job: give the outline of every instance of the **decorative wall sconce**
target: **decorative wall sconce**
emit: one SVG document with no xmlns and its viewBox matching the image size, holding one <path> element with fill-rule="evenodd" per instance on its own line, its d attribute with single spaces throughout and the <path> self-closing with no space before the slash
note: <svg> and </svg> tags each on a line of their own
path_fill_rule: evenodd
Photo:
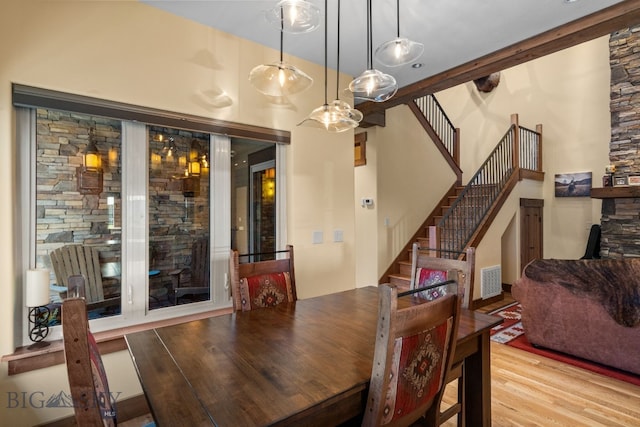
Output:
<svg viewBox="0 0 640 427">
<path fill-rule="evenodd" d="M 183 193 L 184 197 L 194 197 L 199 196 L 200 190 L 200 176 L 202 167 L 201 160 L 201 146 L 197 139 L 192 140 L 188 156 L 187 169 L 185 172 L 185 176 L 183 179 Z"/>
<path fill-rule="evenodd" d="M 189 176 L 199 176 L 201 172 L 201 165 L 199 159 L 193 159 L 189 162 L 188 167 L 188 172 Z"/>
<path fill-rule="evenodd" d="M 182 186 L 183 196 L 191 198 L 191 197 L 195 197 L 199 196 L 200 192 L 200 176 L 185 176 L 182 180 Z"/>
<path fill-rule="evenodd" d="M 188 171 L 187 169 L 188 176 L 199 176 L 201 173 L 201 165 L 200 161 L 202 154 L 201 155 L 202 150 L 200 144 L 197 139 L 192 140 L 189 152 Z"/>
<path fill-rule="evenodd" d="M 79 193 L 86 195 L 88 194 L 95 195 L 102 193 L 103 189 L 103 171 L 101 165 L 101 156 L 95 142 L 95 132 L 93 128 L 90 128 L 89 140 L 83 156 L 83 166 L 79 166 L 77 169 L 77 188 Z"/>
<path fill-rule="evenodd" d="M 49 345 L 49 343 L 44 341 L 49 331 L 47 322 L 50 314 L 50 309 L 46 306 L 49 302 L 49 270 L 44 269 L 26 270 L 26 282 L 25 289 L 26 301 L 25 306 L 29 308 L 28 321 L 29 319 L 29 338 L 34 343 L 27 348 L 29 349 L 41 348 Z"/>
<path fill-rule="evenodd" d="M 165 143 L 164 144 L 162 150 L 167 159 L 174 157 L 177 151 L 175 145 L 175 141 L 173 137 L 165 138 L 164 139 L 162 135 L 160 135 L 158 140 Z"/>
<path fill-rule="evenodd" d="M 275 168 L 270 168 L 265 170 L 263 175 L 262 190 L 262 194 L 265 199 L 274 199 L 275 195 Z"/>
</svg>

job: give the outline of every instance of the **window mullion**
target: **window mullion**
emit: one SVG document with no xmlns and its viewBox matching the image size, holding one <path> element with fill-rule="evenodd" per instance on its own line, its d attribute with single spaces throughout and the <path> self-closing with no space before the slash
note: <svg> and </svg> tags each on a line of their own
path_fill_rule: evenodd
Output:
<svg viewBox="0 0 640 427">
<path fill-rule="evenodd" d="M 148 218 L 147 201 L 148 193 L 147 186 L 148 178 L 147 151 L 147 126 L 141 123 L 123 121 L 122 126 L 122 198 L 123 202 L 122 263 L 122 313 L 125 318 L 143 317 L 146 312 L 146 302 L 148 298 Z"/>
</svg>

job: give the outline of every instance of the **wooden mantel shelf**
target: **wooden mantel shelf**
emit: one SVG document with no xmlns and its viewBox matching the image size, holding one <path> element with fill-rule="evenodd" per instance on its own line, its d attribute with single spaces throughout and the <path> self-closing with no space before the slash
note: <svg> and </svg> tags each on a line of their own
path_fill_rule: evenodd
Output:
<svg viewBox="0 0 640 427">
<path fill-rule="evenodd" d="M 592 188 L 590 196 L 592 198 L 604 199 L 617 198 L 640 198 L 640 186 L 613 186 L 615 187 Z"/>
</svg>

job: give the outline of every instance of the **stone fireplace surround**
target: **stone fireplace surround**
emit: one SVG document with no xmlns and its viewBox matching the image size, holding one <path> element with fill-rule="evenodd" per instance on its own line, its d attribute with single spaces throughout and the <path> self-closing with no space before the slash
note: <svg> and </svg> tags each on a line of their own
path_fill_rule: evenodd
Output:
<svg viewBox="0 0 640 427">
<path fill-rule="evenodd" d="M 610 163 L 616 165 L 616 176 L 640 175 L 640 25 L 611 33 L 609 44 L 610 51 L 611 85 L 610 104 L 611 118 Z M 615 192 L 598 196 L 603 199 L 601 223 L 601 257 L 608 258 L 640 257 L 640 187 L 630 187 L 629 189 L 615 188 Z"/>
</svg>

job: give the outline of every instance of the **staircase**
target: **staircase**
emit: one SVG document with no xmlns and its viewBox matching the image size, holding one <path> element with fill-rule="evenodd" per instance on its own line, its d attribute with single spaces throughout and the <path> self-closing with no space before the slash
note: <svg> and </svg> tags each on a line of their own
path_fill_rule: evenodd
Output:
<svg viewBox="0 0 640 427">
<path fill-rule="evenodd" d="M 415 240 L 421 248 L 431 248 L 429 241 L 429 231 L 439 223 L 464 190 L 465 186 L 454 186 L 450 191 L 435 209 L 433 213 L 421 228 L 421 232 L 410 242 L 408 246 L 394 264 L 395 271 L 387 274 L 387 280 L 379 282 L 382 283 L 390 283 L 396 285 L 400 291 L 409 290 L 411 275 L 412 245 Z"/>
<path fill-rule="evenodd" d="M 465 186 L 459 185 L 461 171 L 457 165 L 459 161 L 459 154 L 454 154 L 459 148 L 459 130 L 455 129 L 454 143 L 443 143 L 439 138 L 439 134 L 451 135 L 450 131 L 435 131 L 444 123 L 452 128 L 451 121 L 437 117 L 445 113 L 432 95 L 427 95 L 434 100 L 425 101 L 421 99 L 415 101 L 409 106 L 437 146 L 441 145 L 441 151 L 454 162 L 458 180 L 437 206 L 382 277 L 380 283 L 388 282 L 396 285 L 401 289 L 409 288 L 411 273 L 411 246 L 416 240 L 420 247 L 432 250 L 435 256 L 447 258 L 462 258 L 466 247 L 477 246 L 506 199 L 519 180 L 524 178 L 543 179 L 544 175 L 541 171 L 541 156 L 542 128 L 539 124 L 534 131 L 519 126 L 517 114 L 511 116 L 512 125 L 483 164 Z M 431 121 L 436 121 L 437 126 L 432 126 Z M 427 111 L 434 108 L 440 112 Z"/>
</svg>

